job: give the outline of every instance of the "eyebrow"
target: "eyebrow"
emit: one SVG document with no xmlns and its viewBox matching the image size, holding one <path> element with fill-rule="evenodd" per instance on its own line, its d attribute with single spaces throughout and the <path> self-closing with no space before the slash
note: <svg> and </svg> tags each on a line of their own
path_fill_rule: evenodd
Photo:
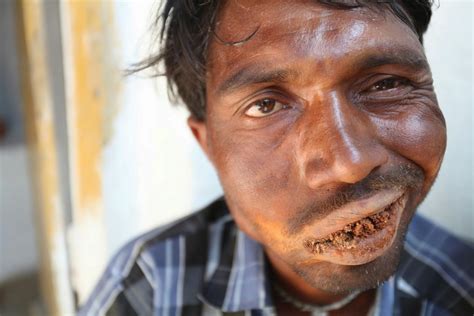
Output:
<svg viewBox="0 0 474 316">
<path fill-rule="evenodd" d="M 233 74 L 218 87 L 217 94 L 221 95 L 233 92 L 243 87 L 255 84 L 264 83 L 272 83 L 277 84 L 286 83 L 296 78 L 301 74 L 299 71 L 291 69 L 270 69 L 265 65 L 259 65 L 251 64 L 241 69 Z M 417 71 L 430 69 L 425 57 L 413 50 L 404 47 L 400 48 L 395 47 L 387 51 L 383 51 L 379 54 L 372 54 L 367 57 L 355 62 L 351 67 L 357 71 L 374 68 L 389 64 L 402 65 Z"/>
<path fill-rule="evenodd" d="M 417 52 L 411 49 L 405 48 L 396 48 L 379 54 L 373 54 L 368 57 L 361 60 L 354 65 L 355 69 L 367 69 L 374 68 L 385 65 L 393 64 L 406 66 L 418 71 L 421 70 L 429 70 L 429 65 L 425 57 Z"/>
<path fill-rule="evenodd" d="M 251 65 L 241 69 L 224 81 L 217 89 L 219 95 L 232 92 L 244 86 L 255 84 L 271 82 L 276 83 L 286 83 L 300 75 L 299 71 L 284 69 L 267 69 L 267 67 Z"/>
</svg>

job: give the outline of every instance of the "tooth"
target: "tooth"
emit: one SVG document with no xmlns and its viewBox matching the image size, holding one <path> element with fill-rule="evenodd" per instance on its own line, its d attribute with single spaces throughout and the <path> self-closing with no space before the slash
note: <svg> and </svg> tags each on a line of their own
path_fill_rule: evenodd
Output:
<svg viewBox="0 0 474 316">
<path fill-rule="evenodd" d="M 315 252 L 319 254 L 320 253 L 322 252 L 322 246 L 319 244 L 317 244 L 314 249 L 315 249 Z"/>
<path fill-rule="evenodd" d="M 374 230 L 374 226 L 370 220 L 368 219 L 364 219 L 363 222 L 363 224 L 365 231 L 370 232 L 372 232 Z"/>
</svg>

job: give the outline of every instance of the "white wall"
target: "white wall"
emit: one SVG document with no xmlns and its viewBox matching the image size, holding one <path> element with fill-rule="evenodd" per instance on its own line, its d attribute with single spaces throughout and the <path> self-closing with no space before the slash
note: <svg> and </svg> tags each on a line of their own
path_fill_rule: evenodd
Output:
<svg viewBox="0 0 474 316">
<path fill-rule="evenodd" d="M 187 112 L 184 108 L 170 105 L 167 95 L 165 78 L 151 79 L 141 74 L 125 78 L 121 95 L 121 103 L 115 119 L 113 133 L 104 151 L 102 173 L 104 181 L 103 187 L 110 254 L 132 236 L 161 224 L 171 221 L 203 206 L 219 195 L 221 191 L 215 173 L 201 152 L 186 125 Z M 150 52 L 149 29 L 156 7 L 153 0 L 144 0 L 137 2 L 115 2 L 117 35 L 120 40 L 120 67 L 124 69 L 146 56 Z"/>
<path fill-rule="evenodd" d="M 438 178 L 428 197 L 420 208 L 421 212 L 455 233 L 470 239 L 474 239 L 473 176 L 473 113 L 472 108 L 474 99 L 473 72 L 473 28 L 474 2 L 470 0 L 441 0 L 440 8 L 434 10 L 433 20 L 425 38 L 426 53 L 432 69 L 438 100 L 447 122 L 448 138 L 448 145 L 443 165 Z"/>
</svg>

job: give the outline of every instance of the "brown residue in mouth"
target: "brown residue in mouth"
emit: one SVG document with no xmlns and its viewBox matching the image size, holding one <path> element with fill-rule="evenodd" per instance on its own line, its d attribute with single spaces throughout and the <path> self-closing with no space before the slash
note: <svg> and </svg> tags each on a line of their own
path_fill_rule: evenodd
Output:
<svg viewBox="0 0 474 316">
<path fill-rule="evenodd" d="M 357 241 L 373 234 L 381 230 L 387 226 L 390 219 L 393 214 L 392 210 L 394 202 L 383 211 L 355 222 L 347 225 L 342 229 L 331 234 L 324 238 L 316 239 L 307 239 L 304 244 L 305 248 L 309 249 L 311 253 L 318 254 L 322 253 L 329 248 L 342 250 L 355 248 L 355 245 Z"/>
</svg>

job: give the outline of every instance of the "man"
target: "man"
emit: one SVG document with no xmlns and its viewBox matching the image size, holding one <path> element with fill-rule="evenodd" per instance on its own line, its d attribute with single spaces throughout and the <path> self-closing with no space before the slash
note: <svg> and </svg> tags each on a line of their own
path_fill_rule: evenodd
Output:
<svg viewBox="0 0 474 316">
<path fill-rule="evenodd" d="M 216 1 L 168 0 L 165 4 L 162 19 L 164 49 L 138 68 L 143 69 L 165 63 L 165 73 L 172 87 L 190 110 L 189 126 L 218 173 L 225 196 L 199 212 L 164 228 L 160 228 L 134 240 L 119 252 L 81 312 L 85 315 L 107 314 L 118 315 L 349 315 L 472 315 L 474 302 L 474 271 L 471 263 L 473 248 L 413 213 L 428 192 L 439 171 L 446 145 L 445 121 L 437 103 L 422 43 L 431 15 L 430 3 L 426 0 L 361 1 L 271 0 L 238 0 Z"/>
</svg>

